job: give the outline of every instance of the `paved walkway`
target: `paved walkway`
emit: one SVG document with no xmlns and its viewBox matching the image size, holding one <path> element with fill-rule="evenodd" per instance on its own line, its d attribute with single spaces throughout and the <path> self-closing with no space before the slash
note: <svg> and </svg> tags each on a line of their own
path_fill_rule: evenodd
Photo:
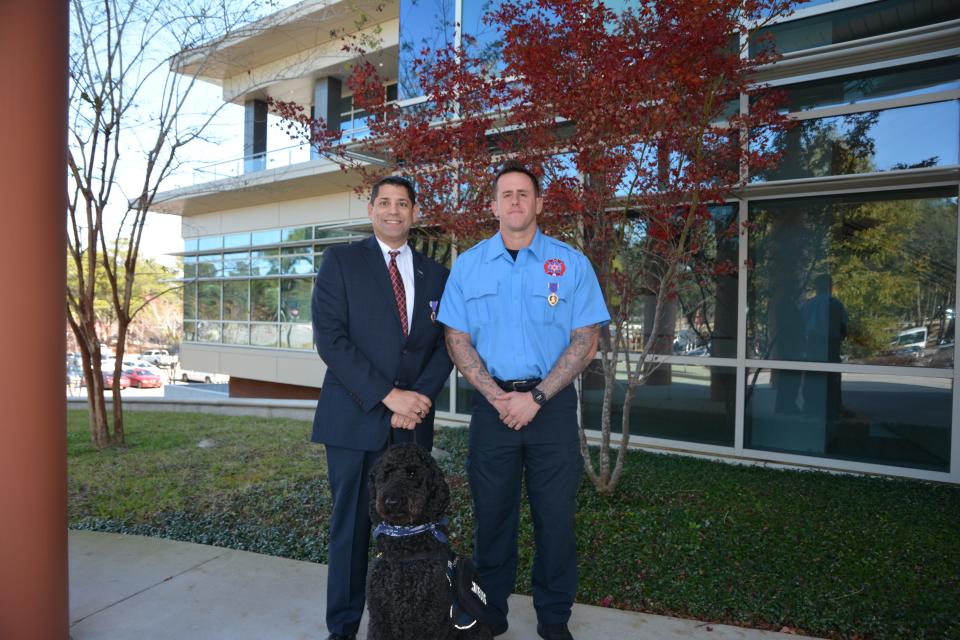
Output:
<svg viewBox="0 0 960 640">
<path fill-rule="evenodd" d="M 76 640 L 149 640 L 153 639 L 200 640 L 326 639 L 323 592 L 327 566 L 191 543 L 117 534 L 71 531 L 69 535 L 71 639 Z M 575 605 L 570 627 L 577 640 L 777 640 L 797 640 L 802 637 L 583 605 Z M 510 600 L 510 630 L 499 640 L 538 640 L 530 597 L 514 595 Z M 365 620 L 358 638 L 365 639 Z"/>
</svg>

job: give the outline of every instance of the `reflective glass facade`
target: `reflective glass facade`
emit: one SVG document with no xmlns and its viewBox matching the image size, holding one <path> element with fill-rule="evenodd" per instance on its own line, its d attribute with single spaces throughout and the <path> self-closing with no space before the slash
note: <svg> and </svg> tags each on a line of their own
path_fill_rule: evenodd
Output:
<svg viewBox="0 0 960 640">
<path fill-rule="evenodd" d="M 310 225 L 237 234 L 190 239 L 185 242 L 183 302 L 184 306 L 184 340 L 191 342 L 305 350 L 313 350 L 310 306 L 313 283 L 325 247 L 357 237 L 349 232 Z M 214 247 L 220 248 L 215 253 L 208 250 Z"/>
<path fill-rule="evenodd" d="M 745 445 L 750 449 L 781 452 L 946 472 L 950 465 L 952 379 L 898 375 L 758 369 L 748 371 L 745 422 Z"/>
<path fill-rule="evenodd" d="M 782 154 L 778 167 L 752 175 L 735 200 L 712 209 L 713 224 L 690 268 L 697 276 L 676 293 L 655 343 L 657 369 L 631 399 L 629 421 L 633 442 L 712 454 L 960 481 L 960 463 L 950 451 L 956 447 L 954 340 L 957 301 L 958 195 L 960 168 L 960 62 L 946 22 L 960 19 L 960 0 L 881 0 L 872 2 L 815 0 L 802 6 L 798 15 L 765 27 L 751 43 L 752 53 L 773 41 L 787 57 L 763 77 L 784 94 L 783 109 L 797 124 L 777 137 L 755 141 Z M 233 349 L 256 348 L 312 350 L 310 294 L 325 246 L 350 239 L 344 232 L 318 226 L 298 226 L 186 239 L 184 253 L 184 340 Z M 411 65 L 422 49 L 462 42 L 496 66 L 502 40 L 482 17 L 498 0 L 401 0 L 397 84 L 386 87 L 388 99 L 417 101 L 423 93 Z M 583 422 L 589 430 L 599 429 L 604 387 L 597 360 L 581 379 Z M 456 373 L 436 401 L 438 410 L 462 419 L 470 412 L 473 388 Z M 632 311 L 629 342 L 636 348 L 652 323 L 646 301 L 638 298 Z M 366 117 L 346 95 L 341 103 L 342 128 L 364 136 Z M 618 371 L 613 389 L 612 431 L 621 430 L 626 373 Z M 697 269 L 718 262 L 733 265 L 730 270 Z M 615 11 L 631 3 L 612 2 Z"/>
</svg>

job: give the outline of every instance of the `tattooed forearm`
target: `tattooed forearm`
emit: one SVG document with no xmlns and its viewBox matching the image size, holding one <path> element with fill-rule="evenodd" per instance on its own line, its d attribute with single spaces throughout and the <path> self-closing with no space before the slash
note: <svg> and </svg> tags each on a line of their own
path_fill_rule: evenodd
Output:
<svg viewBox="0 0 960 640">
<path fill-rule="evenodd" d="M 462 332 L 446 327 L 445 332 L 445 340 L 448 354 L 462 375 L 491 403 L 502 391 L 493 380 L 472 344 L 468 333 Z"/>
<path fill-rule="evenodd" d="M 571 334 L 570 344 L 561 355 L 548 375 L 539 386 L 549 399 L 573 381 L 586 367 L 596 354 L 598 344 L 600 324 L 593 324 L 573 330 Z"/>
</svg>

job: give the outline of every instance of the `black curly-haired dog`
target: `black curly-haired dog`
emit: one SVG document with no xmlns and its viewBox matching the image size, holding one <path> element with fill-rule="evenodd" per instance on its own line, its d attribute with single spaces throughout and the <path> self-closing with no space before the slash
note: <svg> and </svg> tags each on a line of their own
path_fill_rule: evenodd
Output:
<svg viewBox="0 0 960 640">
<path fill-rule="evenodd" d="M 486 640 L 493 638 L 485 624 L 478 622 L 465 629 L 457 628 L 451 616 L 452 597 L 448 572 L 449 547 L 447 540 L 448 530 L 445 515 L 450 499 L 449 488 L 442 472 L 430 453 L 411 443 L 390 446 L 370 472 L 370 514 L 379 555 L 371 567 L 367 582 L 367 602 L 369 617 L 368 640 Z"/>
</svg>

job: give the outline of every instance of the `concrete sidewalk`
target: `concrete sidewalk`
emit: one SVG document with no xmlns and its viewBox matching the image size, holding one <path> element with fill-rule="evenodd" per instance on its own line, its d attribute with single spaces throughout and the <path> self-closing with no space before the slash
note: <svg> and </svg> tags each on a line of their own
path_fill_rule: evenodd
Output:
<svg viewBox="0 0 960 640">
<path fill-rule="evenodd" d="M 326 639 L 323 592 L 327 566 L 216 547 L 137 536 L 79 531 L 69 531 L 69 547 L 71 639 L 75 640 L 228 639 Z M 752 640 L 797 639 L 802 637 L 583 605 L 575 605 L 570 627 L 577 640 L 652 640 L 669 639 Z M 535 617 L 530 597 L 515 595 L 510 598 L 510 629 L 500 640 L 538 640 Z M 358 638 L 365 639 L 365 619 Z"/>
</svg>

